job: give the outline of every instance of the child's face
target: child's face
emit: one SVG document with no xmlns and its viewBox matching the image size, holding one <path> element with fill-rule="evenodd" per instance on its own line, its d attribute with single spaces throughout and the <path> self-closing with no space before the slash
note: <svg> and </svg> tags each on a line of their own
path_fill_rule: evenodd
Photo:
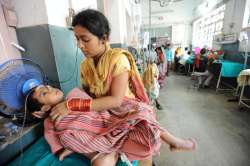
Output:
<svg viewBox="0 0 250 166">
<path fill-rule="evenodd" d="M 33 93 L 33 98 L 37 99 L 39 103 L 42 103 L 40 104 L 46 105 L 53 106 L 59 103 L 63 100 L 64 96 L 62 91 L 56 88 L 54 88 L 50 86 L 47 86 L 42 85 L 38 86 L 35 90 L 34 95 Z"/>
</svg>

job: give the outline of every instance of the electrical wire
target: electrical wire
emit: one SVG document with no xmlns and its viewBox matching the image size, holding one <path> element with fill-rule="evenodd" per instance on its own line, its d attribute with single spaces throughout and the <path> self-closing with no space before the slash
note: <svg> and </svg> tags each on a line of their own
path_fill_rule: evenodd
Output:
<svg viewBox="0 0 250 166">
<path fill-rule="evenodd" d="M 23 134 L 25 124 L 27 113 L 27 100 L 31 92 L 30 92 L 26 95 L 25 99 L 25 103 L 24 114 L 23 121 L 20 132 L 19 137 L 20 135 L 20 158 L 18 166 L 22 166 L 21 165 L 23 161 L 23 142 L 21 138 L 21 137 Z"/>
<path fill-rule="evenodd" d="M 76 71 L 78 68 L 77 62 L 78 60 L 77 61 L 78 57 L 78 47 L 76 47 L 75 61 L 74 66 L 73 73 L 69 76 L 70 77 L 62 81 L 58 81 L 47 78 L 47 80 L 54 83 L 63 84 L 68 82 L 73 78 L 75 73 L 76 73 Z"/>
<path fill-rule="evenodd" d="M 65 83 L 71 80 L 76 72 L 77 75 L 79 71 L 77 66 L 79 65 L 77 65 L 78 59 L 78 47 L 76 47 L 76 52 L 75 61 L 73 73 L 71 76 L 63 81 L 56 81 L 49 79 L 47 80 L 49 81 L 59 83 Z M 25 123 L 26 122 L 27 110 L 27 102 L 28 96 L 29 96 L 31 92 L 30 92 L 26 95 L 25 99 L 24 116 L 21 128 L 19 135 L 20 138 L 23 135 Z M 20 158 L 18 166 L 21 166 L 23 161 L 23 142 L 21 138 L 20 141 Z M 76 84 L 78 84 L 78 80 L 76 75 L 76 80 L 75 78 Z"/>
<path fill-rule="evenodd" d="M 79 67 L 76 68 L 76 73 L 75 80 L 76 86 L 74 87 L 77 87 L 79 82 Z M 78 58 L 76 58 L 76 64 L 78 64 Z"/>
</svg>

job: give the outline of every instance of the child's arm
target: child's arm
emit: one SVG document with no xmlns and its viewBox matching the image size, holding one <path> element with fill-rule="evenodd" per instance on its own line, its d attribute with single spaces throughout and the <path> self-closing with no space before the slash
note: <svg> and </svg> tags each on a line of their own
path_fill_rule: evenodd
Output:
<svg viewBox="0 0 250 166">
<path fill-rule="evenodd" d="M 122 103 L 123 99 L 125 95 L 126 89 L 128 85 L 128 72 L 126 71 L 112 79 L 111 88 L 111 95 L 94 99 L 82 99 L 80 98 L 70 99 L 53 107 L 51 112 L 50 115 L 52 121 L 55 121 L 55 125 L 56 124 L 64 117 L 69 113 L 69 110 L 75 111 L 79 111 L 84 112 L 92 110 L 99 111 L 101 111 L 113 108 L 119 107 Z"/>
</svg>

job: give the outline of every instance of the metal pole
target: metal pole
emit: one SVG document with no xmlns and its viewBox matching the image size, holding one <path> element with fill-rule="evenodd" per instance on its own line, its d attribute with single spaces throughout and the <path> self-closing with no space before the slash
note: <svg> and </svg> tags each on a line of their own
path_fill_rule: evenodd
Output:
<svg viewBox="0 0 250 166">
<path fill-rule="evenodd" d="M 148 49 L 151 49 L 150 50 L 148 50 L 148 54 L 149 52 L 148 57 L 148 58 L 151 57 L 151 50 L 152 49 L 151 46 L 151 0 L 149 0 L 149 31 L 148 29 L 149 35 L 149 41 L 148 45 L 149 45 Z M 146 69 L 145 67 L 144 70 Z"/>
</svg>

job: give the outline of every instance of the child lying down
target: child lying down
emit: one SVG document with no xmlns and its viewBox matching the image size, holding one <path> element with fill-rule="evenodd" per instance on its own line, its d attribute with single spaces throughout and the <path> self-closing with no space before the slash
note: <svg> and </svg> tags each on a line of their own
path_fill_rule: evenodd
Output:
<svg viewBox="0 0 250 166">
<path fill-rule="evenodd" d="M 100 111 L 91 110 L 87 111 L 80 110 L 84 106 L 78 105 L 74 105 L 74 100 L 92 100 L 88 94 L 77 88 L 70 91 L 66 98 L 61 90 L 49 86 L 41 85 L 32 89 L 27 96 L 27 109 L 32 115 L 38 118 L 45 118 L 44 125 L 44 134 L 53 154 L 58 154 L 61 161 L 68 155 L 74 152 L 83 154 L 90 159 L 92 164 L 99 163 L 104 164 L 106 162 L 115 164 L 119 155 L 125 154 L 129 160 L 143 160 L 151 157 L 154 153 L 158 153 L 160 148 L 161 143 L 160 140 L 169 146 L 170 150 L 174 151 L 195 150 L 196 146 L 196 141 L 193 139 L 183 139 L 176 137 L 161 127 L 159 125 L 155 119 L 155 116 L 153 108 L 145 103 L 136 101 L 125 98 L 121 106 L 122 107 Z M 64 100 L 69 112 L 59 123 L 54 124 L 49 117 L 53 114 L 52 108 Z"/>
</svg>

